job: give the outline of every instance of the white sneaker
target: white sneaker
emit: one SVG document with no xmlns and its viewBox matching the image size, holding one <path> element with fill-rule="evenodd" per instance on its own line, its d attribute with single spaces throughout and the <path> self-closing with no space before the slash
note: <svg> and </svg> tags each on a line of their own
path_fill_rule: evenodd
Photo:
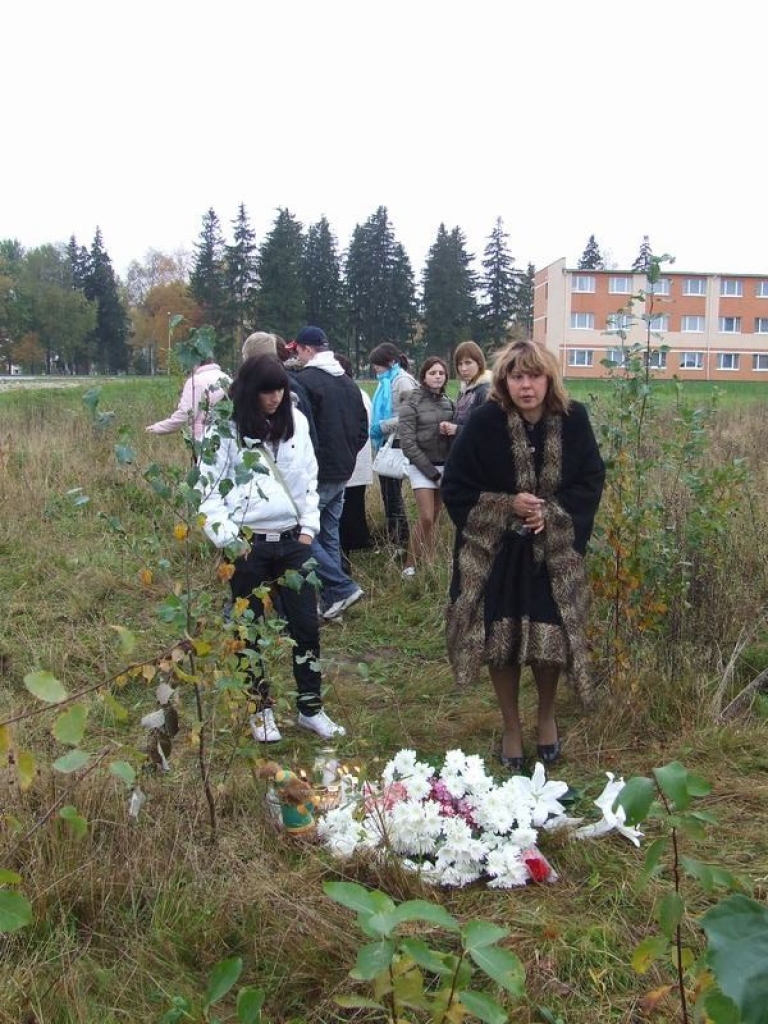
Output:
<svg viewBox="0 0 768 1024">
<path fill-rule="evenodd" d="M 328 739 L 332 737 L 346 735 L 346 729 L 331 720 L 329 716 L 322 709 L 315 714 L 310 716 L 299 712 L 297 718 L 297 725 L 314 732 L 324 739 Z"/>
<path fill-rule="evenodd" d="M 416 574 L 416 567 L 410 566 L 402 570 L 401 574 L 401 578 L 405 580 L 414 578 Z"/>
<path fill-rule="evenodd" d="M 331 604 L 325 611 L 321 613 L 323 619 L 328 620 L 335 619 L 364 596 L 364 591 L 358 586 L 350 595 Z"/>
<path fill-rule="evenodd" d="M 282 738 L 281 734 L 276 724 L 274 714 L 271 708 L 266 708 L 261 712 L 254 715 L 250 718 L 250 727 L 253 738 L 258 743 L 270 743 L 279 742 Z"/>
</svg>

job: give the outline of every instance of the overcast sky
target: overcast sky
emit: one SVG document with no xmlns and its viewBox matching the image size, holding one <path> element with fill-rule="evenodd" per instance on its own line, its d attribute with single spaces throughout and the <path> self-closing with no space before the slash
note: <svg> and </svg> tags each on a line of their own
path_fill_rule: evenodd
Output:
<svg viewBox="0 0 768 1024">
<path fill-rule="evenodd" d="M 89 247 L 98 224 L 117 273 L 151 249 L 193 248 L 205 210 L 213 206 L 227 235 L 241 201 L 261 242 L 279 207 L 287 207 L 306 226 L 326 215 L 343 251 L 355 226 L 384 204 L 418 275 L 441 222 L 464 230 L 470 252 L 480 255 L 497 216 L 502 216 L 517 267 L 542 266 L 562 257 L 574 266 L 592 233 L 615 265 L 628 267 L 647 233 L 654 252 L 674 254 L 677 270 L 768 273 L 768 204 L 766 200 L 765 5 L 739 0 L 720 6 L 680 0 L 627 3 L 620 0 L 466 0 L 242 0 L 186 1 L 27 0 L 5 4 L 2 18 L 3 152 L 0 176 L 0 237 L 16 237 L 26 248 L 75 237 Z"/>
</svg>

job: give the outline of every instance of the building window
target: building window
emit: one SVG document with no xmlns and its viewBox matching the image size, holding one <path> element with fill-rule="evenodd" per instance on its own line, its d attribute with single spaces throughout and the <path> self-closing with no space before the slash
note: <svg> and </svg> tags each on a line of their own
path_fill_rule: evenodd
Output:
<svg viewBox="0 0 768 1024">
<path fill-rule="evenodd" d="M 569 351 L 568 365 L 574 367 L 591 367 L 593 362 L 593 350 L 573 349 Z"/>
<path fill-rule="evenodd" d="M 625 313 L 616 313 L 608 316 L 606 324 L 606 329 L 611 332 L 628 331 L 631 325 L 631 318 L 629 314 Z"/>
<path fill-rule="evenodd" d="M 761 298 L 768 298 L 768 280 L 762 280 L 757 282 L 756 289 L 756 297 Z"/>
<path fill-rule="evenodd" d="M 669 314 L 663 314 L 661 315 L 657 315 L 651 318 L 649 322 L 649 327 L 652 332 L 661 332 L 668 331 L 669 327 Z"/>
<path fill-rule="evenodd" d="M 652 350 L 646 353 L 646 365 L 652 369 L 666 369 L 667 363 L 667 351 L 657 350 Z"/>
<path fill-rule="evenodd" d="M 681 317 L 681 333 L 703 333 L 705 329 L 705 318 L 701 316 L 686 315 Z"/>
<path fill-rule="evenodd" d="M 619 366 L 624 366 L 627 362 L 628 356 L 625 348 L 612 348 L 607 350 L 605 359 Z"/>
<path fill-rule="evenodd" d="M 722 352 L 717 354 L 717 370 L 738 370 L 739 368 L 740 357 L 738 353 Z"/>
<path fill-rule="evenodd" d="M 768 371 L 768 353 L 755 353 L 752 357 L 752 369 L 756 371 Z"/>
<path fill-rule="evenodd" d="M 693 278 L 684 280 L 683 291 L 683 295 L 688 296 L 702 296 L 706 294 L 706 281 L 702 278 Z"/>
<path fill-rule="evenodd" d="M 741 333 L 741 317 L 719 317 L 719 333 L 733 333 L 737 334 Z"/>
<path fill-rule="evenodd" d="M 670 279 L 665 278 L 661 278 L 651 285 L 649 281 L 647 292 L 659 296 L 670 296 L 671 283 Z"/>
<path fill-rule="evenodd" d="M 632 294 L 632 280 L 630 277 L 616 276 L 609 278 L 609 293 L 618 294 Z"/>
<path fill-rule="evenodd" d="M 594 276 L 584 275 L 573 275 L 572 282 L 572 292 L 589 293 L 595 293 L 595 280 Z"/>
<path fill-rule="evenodd" d="M 768 334 L 768 317 L 756 317 L 754 323 L 754 333 L 759 334 Z"/>
<path fill-rule="evenodd" d="M 722 279 L 720 283 L 720 295 L 724 297 L 743 297 L 743 282 L 738 279 Z"/>
<path fill-rule="evenodd" d="M 703 369 L 703 352 L 680 352 L 680 369 Z"/>
<path fill-rule="evenodd" d="M 594 313 L 583 313 L 571 312 L 571 329 L 583 330 L 585 329 L 594 330 Z"/>
</svg>

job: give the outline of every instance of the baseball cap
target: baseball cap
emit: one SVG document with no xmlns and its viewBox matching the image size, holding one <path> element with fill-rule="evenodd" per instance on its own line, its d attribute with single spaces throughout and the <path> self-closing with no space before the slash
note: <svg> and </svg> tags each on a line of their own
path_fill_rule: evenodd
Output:
<svg viewBox="0 0 768 1024">
<path fill-rule="evenodd" d="M 295 341 L 297 345 L 320 347 L 328 346 L 328 339 L 324 331 L 320 327 L 308 325 L 304 327 L 297 335 Z"/>
</svg>

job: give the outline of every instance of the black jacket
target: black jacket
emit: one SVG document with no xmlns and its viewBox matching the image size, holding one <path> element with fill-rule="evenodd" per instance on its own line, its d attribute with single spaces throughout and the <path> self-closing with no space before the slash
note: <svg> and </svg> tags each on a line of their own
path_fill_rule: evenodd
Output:
<svg viewBox="0 0 768 1024">
<path fill-rule="evenodd" d="M 308 366 L 299 372 L 298 378 L 308 397 L 318 441 L 318 483 L 333 482 L 346 482 L 352 475 L 358 453 L 368 439 L 368 419 L 359 387 L 347 374 L 333 375 L 318 367 Z"/>
</svg>

